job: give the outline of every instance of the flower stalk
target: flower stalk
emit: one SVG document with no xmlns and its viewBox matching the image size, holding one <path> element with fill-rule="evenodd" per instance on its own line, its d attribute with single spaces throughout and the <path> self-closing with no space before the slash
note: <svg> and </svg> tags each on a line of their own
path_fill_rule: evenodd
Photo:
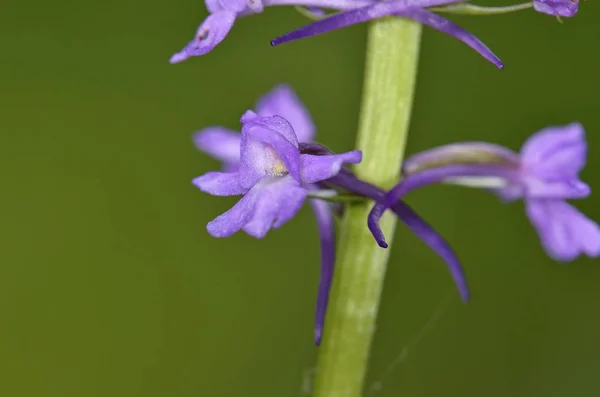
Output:
<svg viewBox="0 0 600 397">
<path fill-rule="evenodd" d="M 372 203 L 368 202 L 348 205 L 340 235 L 333 288 L 331 292 L 323 343 L 320 348 L 313 397 L 359 397 L 362 393 L 369 355 L 390 251 L 377 246 L 365 225 Z M 407 135 L 413 99 L 421 34 L 421 24 L 401 18 L 385 18 L 372 23 L 369 27 L 362 106 L 356 149 L 362 150 L 364 161 L 353 168 L 357 177 L 387 190 L 398 181 Z M 397 221 L 391 216 L 385 215 L 380 223 L 384 232 L 391 239 Z"/>
</svg>

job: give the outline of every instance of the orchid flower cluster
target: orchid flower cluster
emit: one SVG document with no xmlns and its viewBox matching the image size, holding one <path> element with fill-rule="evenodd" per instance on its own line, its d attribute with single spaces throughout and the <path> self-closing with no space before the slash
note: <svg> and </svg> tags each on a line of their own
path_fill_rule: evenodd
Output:
<svg viewBox="0 0 600 397">
<path fill-rule="evenodd" d="M 475 36 L 461 27 L 433 11 L 451 13 L 481 15 L 486 14 L 496 14 L 512 12 L 533 7 L 537 12 L 558 17 L 572 17 L 578 12 L 579 0 L 538 0 L 505 7 L 484 7 L 470 4 L 462 0 L 392 0 L 388 1 L 370 0 L 204 0 L 210 14 L 198 27 L 193 39 L 180 51 L 174 54 L 170 59 L 170 63 L 179 63 L 191 57 L 204 55 L 209 52 L 225 39 L 238 17 L 261 13 L 268 6 L 292 6 L 299 7 L 312 18 L 318 21 L 277 37 L 270 43 L 274 46 L 292 41 L 392 15 L 413 20 L 449 35 L 463 42 L 500 69 L 504 68 L 503 63 L 492 51 Z M 325 9 L 339 11 L 331 16 L 326 14 Z"/>
<path fill-rule="evenodd" d="M 387 248 L 385 237 L 379 225 L 382 215 L 389 210 L 446 263 L 462 300 L 470 300 L 465 276 L 456 254 L 442 236 L 403 200 L 414 189 L 437 183 L 478 188 L 496 195 L 504 202 L 524 200 L 526 214 L 538 235 L 544 251 L 556 261 L 570 261 L 581 255 L 600 257 L 600 226 L 566 201 L 585 198 L 590 195 L 591 188 L 579 179 L 579 174 L 585 164 L 587 152 L 584 129 L 579 123 L 544 128 L 531 136 L 518 153 L 496 144 L 477 142 L 453 143 L 409 156 L 402 164 L 400 181 L 391 190 L 386 191 L 357 177 L 348 166 L 362 162 L 362 152 L 355 150 L 338 154 L 314 142 L 315 126 L 307 109 L 289 85 L 279 85 L 260 99 L 253 110 L 246 111 L 241 117 L 241 133 L 222 127 L 207 127 L 193 135 L 197 148 L 222 162 L 222 171 L 209 172 L 194 179 L 193 184 L 203 192 L 216 196 L 242 196 L 234 206 L 208 223 L 207 230 L 214 237 L 227 237 L 241 230 L 256 238 L 264 238 L 269 230 L 281 227 L 295 216 L 307 200 L 310 204 L 317 224 L 321 253 L 321 270 L 314 329 L 315 344 L 320 345 L 333 275 L 336 250 L 335 218 L 355 201 L 373 201 L 372 209 L 365 223 L 379 247 Z M 485 14 L 504 13 L 528 8 L 557 17 L 572 17 L 578 12 L 578 0 L 538 0 L 506 7 L 481 7 L 457 0 L 232 0 L 205 0 L 210 14 L 197 30 L 193 39 L 170 59 L 170 63 L 178 63 L 192 57 L 206 54 L 224 40 L 238 17 L 259 13 L 267 6 L 298 6 L 317 21 L 276 38 L 270 44 L 277 45 L 363 22 L 390 16 L 411 19 L 445 33 L 465 43 L 498 68 L 503 69 L 502 61 L 474 35 L 443 17 L 439 13 Z M 330 16 L 324 10 L 338 11 Z"/>
<path fill-rule="evenodd" d="M 394 188 L 387 192 L 357 178 L 345 165 L 360 163 L 362 155 L 358 150 L 337 154 L 314 142 L 315 127 L 308 111 L 289 86 L 280 85 L 258 101 L 255 111 L 247 111 L 241 118 L 241 134 L 222 127 L 211 127 L 198 131 L 194 137 L 196 147 L 223 162 L 223 171 L 209 172 L 192 180 L 202 192 L 217 196 L 243 195 L 241 199 L 229 210 L 208 223 L 206 230 L 215 237 L 227 237 L 241 230 L 256 238 L 263 238 L 271 228 L 279 228 L 293 217 L 308 199 L 314 212 L 321 243 L 321 276 L 318 291 L 315 325 L 315 343 L 320 343 L 333 273 L 335 256 L 335 237 L 334 218 L 349 202 L 327 201 L 339 197 L 374 200 L 375 204 L 367 221 L 376 242 L 385 249 L 387 245 L 378 224 L 382 214 L 389 209 L 445 262 L 463 300 L 468 301 L 469 295 L 466 280 L 458 258 L 447 242 L 422 218 L 401 199 L 416 188 L 436 183 L 449 183 L 484 188 L 506 201 L 525 200 L 527 215 L 540 236 L 543 247 L 550 256 L 561 261 L 572 260 L 581 255 L 600 256 L 600 227 L 564 200 L 586 198 L 590 193 L 590 187 L 578 179 L 578 174 L 584 165 L 587 147 L 582 126 L 577 123 L 544 129 L 534 134 L 524 145 L 519 154 L 498 145 L 475 142 L 451 144 L 413 155 L 404 162 L 402 170 L 403 178 Z"/>
</svg>

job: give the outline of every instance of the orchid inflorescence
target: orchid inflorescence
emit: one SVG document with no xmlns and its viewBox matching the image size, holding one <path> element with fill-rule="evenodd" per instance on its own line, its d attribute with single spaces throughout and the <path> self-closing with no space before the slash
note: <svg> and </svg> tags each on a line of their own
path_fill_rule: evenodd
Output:
<svg viewBox="0 0 600 397">
<path fill-rule="evenodd" d="M 474 35 L 447 19 L 428 9 L 433 7 L 439 12 L 469 14 L 476 15 L 506 13 L 533 7 L 538 12 L 559 17 L 572 17 L 577 13 L 579 0 L 539 0 L 506 7 L 483 7 L 469 4 L 463 0 L 393 0 L 389 1 L 367 0 L 205 0 L 209 15 L 199 26 L 194 37 L 185 47 L 170 58 L 170 63 L 179 63 L 191 57 L 204 55 L 217 46 L 227 35 L 238 17 L 261 13 L 268 6 L 288 6 L 303 7 L 306 13 L 319 20 L 313 23 L 278 37 L 270 42 L 273 46 L 342 28 L 348 26 L 392 15 L 414 20 L 454 37 L 468 45 L 498 68 L 503 69 L 503 63 L 493 52 Z M 335 10 L 340 12 L 329 17 L 323 9 Z"/>
<path fill-rule="evenodd" d="M 315 344 L 320 344 L 333 274 L 336 249 L 335 218 L 356 201 L 373 201 L 373 207 L 365 223 L 379 247 L 387 248 L 385 237 L 379 225 L 380 218 L 388 209 L 445 262 L 464 302 L 469 299 L 469 291 L 461 264 L 449 244 L 402 199 L 411 191 L 432 184 L 450 184 L 482 189 L 496 195 L 505 203 L 523 199 L 527 216 L 533 225 L 547 254 L 557 261 L 570 261 L 581 255 L 600 256 L 600 227 L 566 201 L 588 197 L 592 189 L 578 178 L 586 160 L 587 146 L 583 127 L 578 123 L 545 128 L 533 134 L 525 143 L 519 153 L 493 143 L 469 142 L 449 144 L 412 155 L 403 161 L 400 180 L 392 189 L 386 191 L 357 177 L 347 165 L 361 163 L 362 153 L 356 150 L 338 154 L 314 142 L 315 126 L 307 109 L 289 85 L 279 85 L 259 100 L 254 110 L 248 110 L 241 117 L 241 134 L 223 127 L 208 127 L 194 134 L 196 147 L 222 162 L 222 171 L 204 173 L 192 181 L 203 192 L 216 196 L 243 196 L 234 206 L 208 223 L 207 230 L 213 237 L 227 237 L 241 230 L 256 238 L 264 238 L 271 228 L 279 228 L 296 215 L 306 201 L 310 203 L 316 220 L 321 248 L 321 270 L 314 329 Z M 436 13 L 493 14 L 532 8 L 541 13 L 562 17 L 572 17 L 578 10 L 578 0 L 540 0 L 508 7 L 482 7 L 454 0 L 393 0 L 384 2 L 368 0 L 205 0 L 210 14 L 198 29 L 193 40 L 171 58 L 173 64 L 209 52 L 225 38 L 237 17 L 262 12 L 265 6 L 300 6 L 318 21 L 272 40 L 272 45 L 276 45 L 359 23 L 392 15 L 415 20 L 461 40 L 499 68 L 504 68 L 499 58 L 475 36 Z M 340 12 L 329 16 L 323 9 L 332 9 Z"/>
<path fill-rule="evenodd" d="M 377 243 L 385 249 L 387 245 L 378 223 L 383 212 L 389 209 L 419 238 L 441 257 L 446 264 L 464 302 L 470 298 L 467 283 L 459 261 L 449 245 L 435 230 L 401 199 L 416 188 L 435 183 L 449 183 L 483 188 L 496 194 L 506 201 L 524 199 L 527 214 L 539 234 L 543 247 L 550 256 L 561 261 L 573 260 L 581 254 L 600 256 L 600 227 L 564 201 L 590 195 L 590 187 L 578 179 L 578 174 L 584 164 L 587 149 L 583 129 L 580 124 L 546 128 L 534 134 L 525 144 L 520 154 L 494 144 L 474 142 L 451 144 L 413 155 L 404 162 L 402 170 L 403 179 L 388 192 L 359 179 L 344 165 L 361 162 L 359 150 L 336 154 L 312 141 L 315 131 L 310 115 L 290 87 L 281 84 L 259 101 L 255 112 L 247 111 L 241 118 L 242 129 L 240 134 L 221 127 L 210 127 L 196 132 L 194 139 L 198 148 L 223 162 L 223 171 L 206 173 L 192 181 L 201 191 L 217 196 L 243 195 L 241 199 L 229 210 L 208 223 L 207 230 L 214 237 L 227 237 L 240 230 L 258 238 L 264 237 L 271 228 L 279 228 L 296 214 L 306 200 L 310 201 L 317 222 L 321 245 L 321 280 L 318 293 L 315 329 L 315 343 L 320 343 L 335 259 L 335 241 L 334 218 L 351 199 L 372 199 L 375 203 L 368 219 L 368 225 Z"/>
</svg>

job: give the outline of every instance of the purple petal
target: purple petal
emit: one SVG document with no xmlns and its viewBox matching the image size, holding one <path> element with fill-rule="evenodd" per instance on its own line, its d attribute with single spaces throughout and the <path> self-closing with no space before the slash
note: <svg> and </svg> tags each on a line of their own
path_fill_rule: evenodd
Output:
<svg viewBox="0 0 600 397">
<path fill-rule="evenodd" d="M 309 112 L 290 86 L 286 85 L 279 85 L 259 100 L 256 108 L 259 115 L 265 117 L 278 115 L 286 119 L 292 126 L 298 141 L 303 142 L 309 142 L 313 140 L 315 128 Z"/>
<path fill-rule="evenodd" d="M 587 146 L 585 139 L 585 133 L 581 124 L 577 123 L 572 123 L 568 125 L 557 127 L 549 127 L 541 130 L 529 138 L 524 144 L 521 150 L 522 161 L 525 167 L 533 171 L 536 175 L 540 175 L 548 179 L 576 178 L 586 162 Z"/>
<path fill-rule="evenodd" d="M 463 42 L 473 49 L 490 62 L 500 69 L 504 68 L 502 61 L 481 41 L 474 35 L 458 25 L 443 17 L 425 9 L 417 9 L 404 12 L 397 13 L 398 16 L 402 16 L 416 21 L 429 26 L 437 30 L 447 34 Z"/>
<path fill-rule="evenodd" d="M 205 0 L 205 4 L 210 13 L 215 13 L 221 11 L 228 11 L 236 13 L 240 13 L 247 7 L 249 2 L 246 0 Z"/>
<path fill-rule="evenodd" d="M 572 17 L 578 12 L 579 0 L 534 0 L 533 3 L 534 9 L 538 12 L 549 15 L 567 17 Z"/>
<path fill-rule="evenodd" d="M 228 237 L 240 230 L 243 226 L 247 224 L 254 214 L 254 210 L 256 203 L 259 198 L 263 186 L 257 184 L 249 191 L 230 209 L 207 224 L 207 230 L 212 236 L 220 238 L 224 237 Z"/>
<path fill-rule="evenodd" d="M 437 254 L 443 259 L 447 266 L 456 285 L 462 300 L 466 302 L 470 299 L 470 295 L 465 275 L 460 263 L 455 253 L 450 246 L 430 225 L 411 209 L 408 205 L 401 201 L 397 201 L 392 208 L 392 209 L 402 222 L 406 224 L 411 231 L 424 242 Z"/>
<path fill-rule="evenodd" d="M 311 6 L 307 6 L 306 8 L 305 6 L 305 11 L 309 13 L 313 18 L 320 18 L 325 16 L 326 14 L 326 12 L 322 9 L 317 7 Z"/>
<path fill-rule="evenodd" d="M 558 261 L 570 261 L 576 259 L 581 253 L 591 257 L 600 256 L 600 228 L 598 224 L 586 217 L 574 207 L 561 200 L 526 200 L 526 213 L 538 233 L 541 243 L 548 255 Z"/>
<path fill-rule="evenodd" d="M 542 179 L 538 176 L 530 177 L 525 176 L 523 180 L 523 187 L 522 192 L 518 192 L 514 187 L 512 192 L 503 196 L 514 199 L 515 198 L 513 193 L 517 193 L 517 198 L 522 197 L 526 197 L 534 199 L 576 199 L 588 197 L 592 191 L 589 185 L 577 179 L 568 179 L 556 181 Z M 510 192 L 510 188 L 505 190 Z"/>
<path fill-rule="evenodd" d="M 457 0 L 395 0 L 397 1 L 382 2 L 350 10 L 310 24 L 276 38 L 270 43 L 274 46 L 307 37 L 324 33 L 352 25 L 394 14 L 413 19 L 453 36 L 466 43 L 499 68 L 503 68 L 502 62 L 477 38 L 460 27 L 444 18 L 421 8 L 443 5 L 457 2 Z"/>
<path fill-rule="evenodd" d="M 288 176 L 281 178 L 270 178 L 257 184 L 261 186 L 255 205 L 252 216 L 247 223 L 243 226 L 243 230 L 250 235 L 257 238 L 263 238 L 271 228 L 279 228 L 290 219 L 299 211 L 307 196 L 307 190 L 299 186 L 298 182 Z"/>
<path fill-rule="evenodd" d="M 518 155 L 512 151 L 499 145 L 479 142 L 465 142 L 441 146 L 420 152 L 405 159 L 402 167 L 404 175 L 410 175 L 425 169 L 433 168 L 451 164 L 501 164 L 518 166 L 520 159 Z"/>
<path fill-rule="evenodd" d="M 457 286 L 462 299 L 466 301 L 470 298 L 465 277 L 459 262 L 453 251 L 445 240 L 439 235 L 405 203 L 398 201 L 389 206 L 403 222 L 423 241 L 443 259 L 448 267 Z M 342 172 L 331 179 L 331 183 L 351 192 L 366 197 L 368 197 L 377 202 L 385 198 L 385 192 L 374 186 L 357 178 L 350 171 L 342 170 Z M 378 233 L 372 229 L 371 220 L 369 217 L 369 226 L 380 246 L 387 248 L 382 231 L 377 224 Z"/>
<path fill-rule="evenodd" d="M 362 154 L 361 151 L 356 150 L 345 153 L 332 155 L 325 155 L 321 156 L 306 154 L 301 155 L 301 169 L 302 181 L 305 183 L 313 183 L 322 181 L 330 178 L 338 174 L 344 163 L 348 163 L 355 164 L 360 162 L 362 158 Z"/>
<path fill-rule="evenodd" d="M 209 127 L 195 133 L 193 139 L 195 144 L 198 149 L 206 153 L 228 165 L 235 165 L 239 163 L 240 157 L 241 136 L 239 133 L 223 127 Z"/>
<path fill-rule="evenodd" d="M 251 111 L 246 111 L 240 120 L 243 125 L 259 126 L 265 129 L 276 132 L 281 135 L 297 148 L 298 148 L 298 139 L 294 129 L 290 122 L 285 118 L 279 115 L 275 115 L 268 117 L 261 116 Z"/>
<path fill-rule="evenodd" d="M 173 64 L 181 62 L 193 56 L 200 56 L 209 52 L 224 39 L 230 30 L 234 23 L 236 18 L 236 13 L 228 11 L 219 11 L 208 16 L 198 28 L 194 39 L 187 44 L 182 50 L 171 57 L 169 62 Z"/>
<path fill-rule="evenodd" d="M 495 165 L 448 165 L 437 168 L 428 169 L 409 176 L 400 182 L 385 195 L 384 199 L 376 202 L 368 216 L 368 226 L 378 244 L 383 247 L 387 247 L 383 233 L 379 225 L 380 219 L 385 211 L 390 208 L 412 190 L 428 185 L 441 182 L 450 178 L 461 177 L 477 177 L 481 176 L 486 177 L 496 177 L 511 181 L 518 179 L 519 176 L 512 167 L 508 167 Z"/>
<path fill-rule="evenodd" d="M 310 24 L 278 37 L 270 42 L 273 46 L 307 37 L 317 35 L 356 24 L 376 19 L 396 13 L 424 7 L 434 6 L 456 2 L 456 0 L 397 0 L 372 4 L 354 9 L 334 15 L 330 17 Z"/>
<path fill-rule="evenodd" d="M 194 179 L 192 183 L 204 192 L 216 196 L 223 196 L 240 195 L 245 194 L 248 190 L 240 185 L 239 180 L 239 173 L 209 172 Z"/>
<path fill-rule="evenodd" d="M 300 156 L 298 148 L 298 143 L 291 125 L 284 119 L 278 116 L 249 118 L 247 113 L 243 118 L 240 166 L 240 182 L 243 186 L 250 187 L 265 175 L 280 176 L 288 172 L 296 181 L 300 182 Z"/>
<path fill-rule="evenodd" d="M 315 317 L 314 339 L 316 345 L 320 345 L 325 322 L 326 312 L 328 304 L 330 289 L 333 277 L 335 258 L 335 231 L 333 215 L 329 203 L 319 200 L 309 200 L 317 222 L 320 242 L 321 258 L 321 267 L 317 298 Z"/>
</svg>

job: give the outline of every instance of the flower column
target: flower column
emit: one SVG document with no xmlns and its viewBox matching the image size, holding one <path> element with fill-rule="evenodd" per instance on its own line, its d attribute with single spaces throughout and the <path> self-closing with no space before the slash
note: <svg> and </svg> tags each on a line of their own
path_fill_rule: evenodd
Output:
<svg viewBox="0 0 600 397">
<path fill-rule="evenodd" d="M 319 350 L 314 397 L 353 397 L 361 395 L 367 368 L 367 364 L 389 255 L 389 251 L 379 247 L 364 224 L 370 209 L 371 203 L 348 206 L 340 236 L 333 289 L 331 293 L 323 344 Z M 364 86 L 360 123 L 356 148 L 363 151 L 364 159 L 354 170 L 358 177 L 386 189 L 394 185 L 397 181 L 404 150 L 411 111 L 419 51 L 421 27 L 418 23 L 400 18 L 377 20 L 369 28 Z M 395 221 L 392 217 L 383 219 L 382 226 L 387 236 L 393 236 Z"/>
</svg>

